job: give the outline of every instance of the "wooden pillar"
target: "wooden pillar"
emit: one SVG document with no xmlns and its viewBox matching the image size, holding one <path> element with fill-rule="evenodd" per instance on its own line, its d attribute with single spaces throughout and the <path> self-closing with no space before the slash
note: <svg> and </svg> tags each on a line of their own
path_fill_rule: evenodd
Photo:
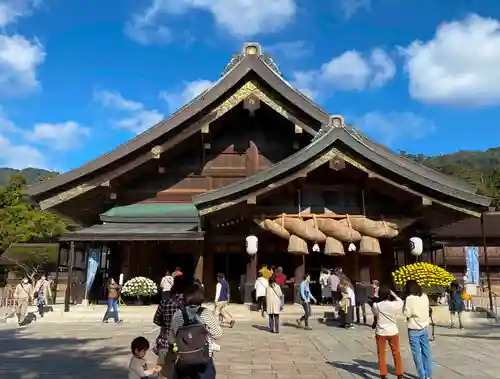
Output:
<svg viewBox="0 0 500 379">
<path fill-rule="evenodd" d="M 58 245 L 58 254 L 56 270 L 55 284 L 53 294 L 52 304 L 56 304 L 57 298 L 57 293 L 59 281 L 60 265 L 62 244 L 60 242 Z"/>
<path fill-rule="evenodd" d="M 257 263 L 258 259 L 257 254 L 253 255 L 254 256 L 247 255 L 248 259 L 246 267 L 245 280 L 244 303 L 253 303 L 254 299 L 253 299 L 252 295 L 257 277 Z"/>
<path fill-rule="evenodd" d="M 70 244 L 69 255 L 68 272 L 67 285 L 65 295 L 64 310 L 65 312 L 69 312 L 70 308 L 71 292 L 72 283 L 73 269 L 75 258 L 75 248 L 73 240 Z"/>
<path fill-rule="evenodd" d="M 294 276 L 293 301 L 296 302 L 300 302 L 300 296 L 299 291 L 300 283 L 304 280 L 305 270 L 305 256 L 303 255 L 294 255 L 293 258 L 295 265 Z"/>
<path fill-rule="evenodd" d="M 195 278 L 200 280 L 203 284 L 204 274 L 204 261 L 203 248 L 203 244 L 201 243 L 197 243 L 197 247 L 198 247 L 194 253 L 193 252 L 194 258 L 194 262 L 195 266 L 194 275 Z"/>
<path fill-rule="evenodd" d="M 212 245 L 208 243 L 205 243 L 203 249 L 203 258 L 202 262 L 203 268 L 203 283 L 205 287 L 206 300 L 213 301 L 215 294 L 215 285 L 216 287 L 215 277 L 216 273 L 214 273 L 214 253 L 212 249 L 211 250 Z"/>
</svg>

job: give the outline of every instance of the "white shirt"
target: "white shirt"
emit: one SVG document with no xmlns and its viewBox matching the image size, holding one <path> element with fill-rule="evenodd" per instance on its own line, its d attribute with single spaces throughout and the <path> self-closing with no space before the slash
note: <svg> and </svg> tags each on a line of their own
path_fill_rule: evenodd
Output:
<svg viewBox="0 0 500 379">
<path fill-rule="evenodd" d="M 145 377 L 148 377 L 153 375 L 153 371 L 147 369 L 147 364 L 145 360 L 146 359 L 140 359 L 134 356 L 132 356 L 132 357 L 129 364 L 129 379 L 141 379 Z"/>
<path fill-rule="evenodd" d="M 329 274 L 323 273 L 321 273 L 319 279 L 320 284 L 322 289 L 329 286 Z"/>
<path fill-rule="evenodd" d="M 266 296 L 266 290 L 269 284 L 268 285 L 268 280 L 263 277 L 259 277 L 256 281 L 254 286 L 256 293 L 256 298 Z"/>
<path fill-rule="evenodd" d="M 409 295 L 406 299 L 404 303 L 403 314 L 407 318 L 408 322 L 408 329 L 417 330 L 422 330 L 430 324 L 429 315 L 429 300 L 426 294 L 422 294 L 421 296 Z"/>
<path fill-rule="evenodd" d="M 338 290 L 338 286 L 340 282 L 340 280 L 338 276 L 334 274 L 331 274 L 329 277 L 329 282 L 331 290 L 332 291 L 334 292 Z"/>
<path fill-rule="evenodd" d="M 222 287 L 222 286 L 220 282 L 219 281 L 216 285 L 216 291 L 215 298 L 215 302 L 216 302 L 220 301 L 217 299 L 219 299 Z"/>
<path fill-rule="evenodd" d="M 161 287 L 163 291 L 170 291 L 172 287 L 174 282 L 174 278 L 171 276 L 164 276 L 161 281 L 160 286 Z"/>
<path fill-rule="evenodd" d="M 377 316 L 376 335 L 383 336 L 393 336 L 398 334 L 399 332 L 397 325 L 397 313 L 401 311 L 403 307 L 403 302 L 401 298 L 394 296 L 396 300 L 392 301 L 386 300 L 373 304 L 373 312 L 374 316 Z"/>
<path fill-rule="evenodd" d="M 355 293 L 354 291 L 351 287 L 347 286 L 346 287 L 346 292 L 350 302 L 350 306 L 355 306 Z"/>
</svg>

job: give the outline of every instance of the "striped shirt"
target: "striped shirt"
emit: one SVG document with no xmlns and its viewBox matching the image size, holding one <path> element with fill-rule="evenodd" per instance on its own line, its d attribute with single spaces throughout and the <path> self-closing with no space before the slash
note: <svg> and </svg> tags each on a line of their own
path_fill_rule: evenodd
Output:
<svg viewBox="0 0 500 379">
<path fill-rule="evenodd" d="M 201 322 L 207 329 L 209 337 L 208 338 L 210 355 L 214 354 L 213 353 L 213 345 L 212 341 L 220 338 L 223 334 L 222 329 L 218 321 L 215 316 L 214 312 L 209 309 L 204 308 L 200 315 Z M 177 310 L 172 319 L 170 330 L 170 334 L 168 339 L 172 344 L 175 343 L 175 337 L 179 328 L 180 328 L 184 325 L 184 321 L 181 309 Z M 197 307 L 192 307 L 192 311 L 187 306 L 188 314 L 191 314 L 197 311 Z"/>
</svg>

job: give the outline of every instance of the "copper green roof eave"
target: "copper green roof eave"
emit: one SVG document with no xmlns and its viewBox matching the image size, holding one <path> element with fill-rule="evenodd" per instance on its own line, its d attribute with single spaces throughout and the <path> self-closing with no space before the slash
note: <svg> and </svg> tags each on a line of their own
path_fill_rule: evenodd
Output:
<svg viewBox="0 0 500 379">
<path fill-rule="evenodd" d="M 326 130 L 323 134 L 314 139 L 309 145 L 271 167 L 225 187 L 192 197 L 192 201 L 198 209 L 203 209 L 221 200 L 236 197 L 238 193 L 250 192 L 255 188 L 269 183 L 275 178 L 284 176 L 292 170 L 331 148 L 336 141 L 340 141 L 353 150 L 370 161 L 407 179 L 435 191 L 468 203 L 472 206 L 486 209 L 491 203 L 491 199 L 455 188 L 446 186 L 425 176 L 419 175 L 389 159 L 381 155 L 362 142 L 362 137 L 354 135 L 344 128 L 332 128 Z"/>
<path fill-rule="evenodd" d="M 101 221 L 106 222 L 135 223 L 162 222 L 182 223 L 185 222 L 197 222 L 199 218 L 197 208 L 191 203 L 139 203 L 130 205 L 113 207 L 100 215 Z"/>
</svg>

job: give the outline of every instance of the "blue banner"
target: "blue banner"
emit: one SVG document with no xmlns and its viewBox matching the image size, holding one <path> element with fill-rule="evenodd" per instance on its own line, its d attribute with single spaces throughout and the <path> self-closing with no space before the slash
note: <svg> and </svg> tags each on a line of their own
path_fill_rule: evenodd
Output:
<svg viewBox="0 0 500 379">
<path fill-rule="evenodd" d="M 88 257 L 87 270 L 86 286 L 85 293 L 85 298 L 86 298 L 91 288 L 96 276 L 97 270 L 99 266 L 101 256 L 101 252 L 100 248 L 89 248 L 87 253 Z"/>
<path fill-rule="evenodd" d="M 467 272 L 467 276 L 468 282 L 472 284 L 479 285 L 480 283 L 480 272 L 478 252 L 478 247 L 467 247 L 466 262 Z"/>
</svg>

